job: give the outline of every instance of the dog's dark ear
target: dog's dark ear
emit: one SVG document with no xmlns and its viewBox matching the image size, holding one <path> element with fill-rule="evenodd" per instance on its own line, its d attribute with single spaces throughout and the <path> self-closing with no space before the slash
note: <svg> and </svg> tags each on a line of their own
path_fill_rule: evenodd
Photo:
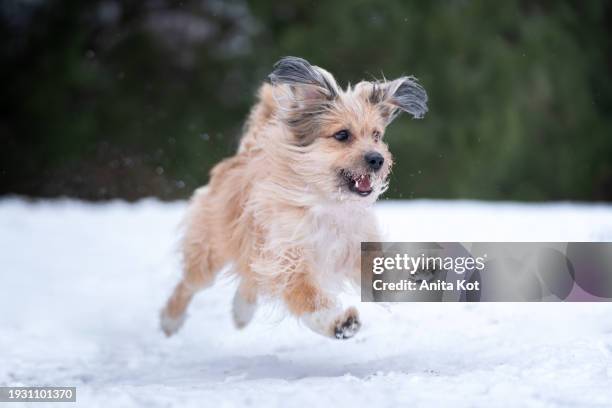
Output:
<svg viewBox="0 0 612 408">
<path fill-rule="evenodd" d="M 338 87 L 332 75 L 320 68 L 312 65 L 307 61 L 298 57 L 287 56 L 279 60 L 274 66 L 274 71 L 267 77 L 272 85 L 289 85 L 296 94 L 296 96 L 306 99 L 316 99 L 318 98 L 330 100 L 335 99 L 338 95 Z"/>
<path fill-rule="evenodd" d="M 402 77 L 389 82 L 376 82 L 372 84 L 372 89 L 369 96 L 370 102 L 376 105 L 380 108 L 383 115 L 389 123 L 402 111 L 409 113 L 415 118 L 419 119 L 424 117 L 428 110 L 427 104 L 428 98 L 426 91 L 417 81 L 415 77 Z"/>
<path fill-rule="evenodd" d="M 331 74 L 323 69 L 312 65 L 302 58 L 294 57 L 284 57 L 274 65 L 274 69 L 268 78 L 273 87 L 273 94 L 278 107 L 278 117 L 291 129 L 299 145 L 306 145 L 312 142 L 318 135 L 322 127 L 318 116 L 328 108 L 338 96 L 340 92 L 335 80 Z"/>
</svg>

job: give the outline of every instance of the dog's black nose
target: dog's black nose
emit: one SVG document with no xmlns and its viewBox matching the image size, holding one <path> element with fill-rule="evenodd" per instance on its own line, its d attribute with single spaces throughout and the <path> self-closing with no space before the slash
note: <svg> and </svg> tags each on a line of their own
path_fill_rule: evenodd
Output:
<svg viewBox="0 0 612 408">
<path fill-rule="evenodd" d="M 370 169 L 371 169 L 375 171 L 379 170 L 382 166 L 384 162 L 384 158 L 383 157 L 380 153 L 373 151 L 366 153 L 364 157 L 366 162 Z"/>
</svg>

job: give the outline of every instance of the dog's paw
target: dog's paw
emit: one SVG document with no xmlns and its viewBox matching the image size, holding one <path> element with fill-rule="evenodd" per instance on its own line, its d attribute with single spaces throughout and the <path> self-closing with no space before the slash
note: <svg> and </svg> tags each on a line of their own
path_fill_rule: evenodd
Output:
<svg viewBox="0 0 612 408">
<path fill-rule="evenodd" d="M 358 312 L 355 307 L 350 307 L 344 311 L 338 307 L 335 308 L 319 310 L 313 313 L 308 314 L 302 317 L 303 321 L 309 328 L 315 332 L 330 338 L 337 339 L 348 339 L 354 336 L 361 326 Z"/>
<path fill-rule="evenodd" d="M 237 292 L 234 297 L 232 311 L 232 315 L 234 324 L 237 329 L 242 329 L 247 326 L 254 316 L 257 305 L 256 302 L 249 302 L 246 300 Z"/>
<path fill-rule="evenodd" d="M 185 315 L 174 318 L 168 315 L 167 310 L 163 309 L 160 315 L 160 325 L 162 330 L 167 337 L 169 337 L 176 333 L 182 326 L 185 320 Z"/>
<path fill-rule="evenodd" d="M 358 310 L 354 307 L 349 307 L 345 312 L 343 316 L 336 320 L 334 327 L 334 337 L 337 339 L 348 339 L 352 337 L 360 330 L 361 324 L 359 317 Z"/>
</svg>

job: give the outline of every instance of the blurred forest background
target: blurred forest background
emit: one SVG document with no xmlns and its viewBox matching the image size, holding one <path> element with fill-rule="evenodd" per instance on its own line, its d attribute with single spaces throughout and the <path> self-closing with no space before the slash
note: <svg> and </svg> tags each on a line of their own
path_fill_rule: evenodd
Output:
<svg viewBox="0 0 612 408">
<path fill-rule="evenodd" d="M 0 89 L 0 193 L 43 197 L 70 196 L 93 200 L 155 196 L 165 199 L 183 198 L 207 180 L 209 169 L 220 159 L 232 154 L 255 91 L 281 55 L 299 55 L 335 74 L 341 85 L 384 75 L 389 79 L 406 73 L 417 76 L 430 95 L 430 111 L 423 121 L 411 120 L 405 115 L 396 120 L 386 134 L 397 161 L 387 198 L 462 198 L 519 200 L 612 200 L 612 1 L 407 1 L 393 0 L 285 1 L 45 0 L 1 0 L 0 5 Z"/>
</svg>

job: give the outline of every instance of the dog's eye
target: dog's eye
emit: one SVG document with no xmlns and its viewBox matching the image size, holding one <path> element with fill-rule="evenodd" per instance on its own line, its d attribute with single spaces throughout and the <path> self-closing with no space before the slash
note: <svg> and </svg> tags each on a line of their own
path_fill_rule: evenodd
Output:
<svg viewBox="0 0 612 408">
<path fill-rule="evenodd" d="M 347 130 L 340 130 L 340 131 L 334 134 L 334 138 L 339 141 L 346 141 L 349 139 L 350 135 L 349 131 Z"/>
<path fill-rule="evenodd" d="M 381 138 L 381 132 L 377 131 L 374 131 L 373 134 L 372 134 L 375 141 L 379 141 Z"/>
</svg>

